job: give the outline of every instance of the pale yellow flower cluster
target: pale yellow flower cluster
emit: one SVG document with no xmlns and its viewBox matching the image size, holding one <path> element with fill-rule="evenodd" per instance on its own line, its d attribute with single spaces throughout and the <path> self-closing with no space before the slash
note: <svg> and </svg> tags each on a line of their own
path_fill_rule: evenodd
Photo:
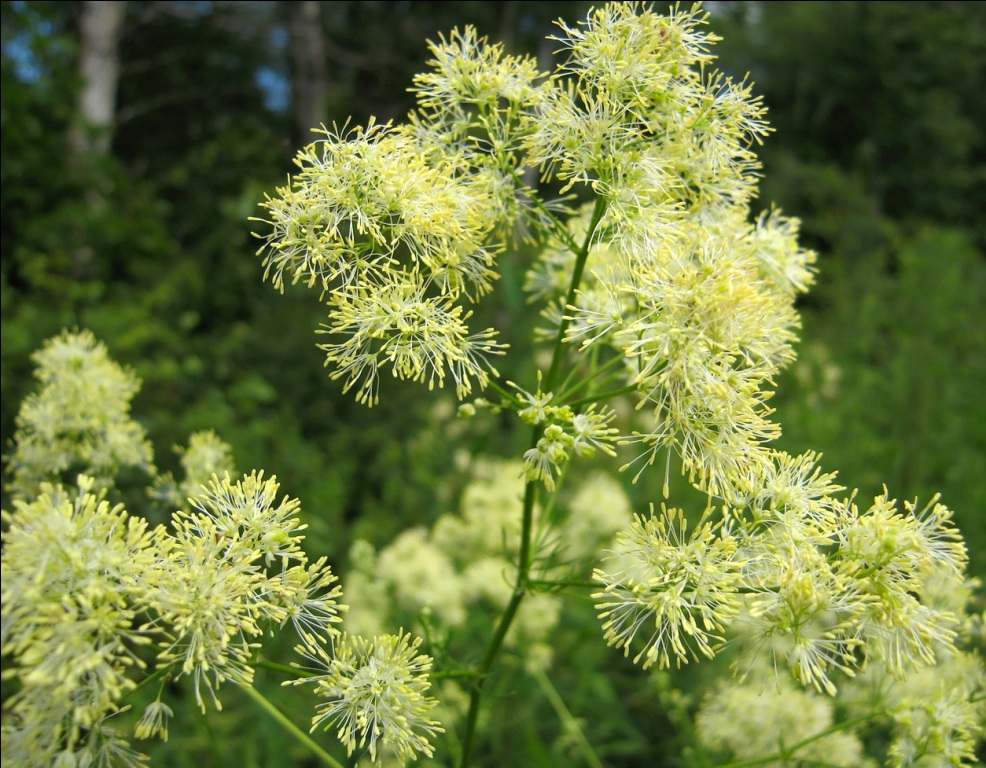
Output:
<svg viewBox="0 0 986 768">
<path fill-rule="evenodd" d="M 980 584 L 975 580 L 958 581 L 948 570 L 937 569 L 925 580 L 921 597 L 923 603 L 937 611 L 948 612 L 965 619 L 956 625 L 955 648 L 939 640 L 932 643 L 936 664 L 917 667 L 903 675 L 883 664 L 868 664 L 853 678 L 842 683 L 838 700 L 848 719 L 864 718 L 878 712 L 877 728 L 888 743 L 886 765 L 899 768 L 976 765 L 976 749 L 981 747 L 986 726 L 986 661 L 983 657 L 983 614 L 973 615 L 969 606 L 982 601 L 976 594 Z"/>
<path fill-rule="evenodd" d="M 589 248 L 585 274 L 574 304 L 562 306 L 563 298 L 553 298 L 543 315 L 556 330 L 565 321 L 565 341 L 577 345 L 583 354 L 607 347 L 624 359 L 623 384 L 634 388 L 652 414 L 651 428 L 623 439 L 626 444 L 641 444 L 646 448 L 627 468 L 639 462 L 642 472 L 665 450 L 677 451 L 693 481 L 712 493 L 731 500 L 756 478 L 757 466 L 770 458 L 764 444 L 779 435 L 779 427 L 768 419 L 773 377 L 795 356 L 791 346 L 798 321 L 793 306 L 794 293 L 810 279 L 811 254 L 796 249 L 796 222 L 774 214 L 748 226 L 733 212 L 712 227 L 697 217 L 679 218 L 676 237 L 632 244 L 602 238 Z M 543 254 L 528 277 L 528 287 L 537 296 L 556 297 L 576 259 L 558 240 Z M 587 207 L 569 225 L 572 238 L 584 237 L 593 212 Z M 605 227 L 605 215 L 596 236 Z"/>
<path fill-rule="evenodd" d="M 431 658 L 418 652 L 420 638 L 413 639 L 401 630 L 398 634 L 377 636 L 371 639 L 345 634 L 336 640 L 331 655 L 320 646 L 302 645 L 297 650 L 315 664 L 316 674 L 293 682 L 314 684 L 316 695 L 325 700 L 317 705 L 312 727 L 336 728 L 338 737 L 350 755 L 358 748 L 367 750 L 374 765 L 381 765 L 386 757 L 395 758 L 400 765 L 421 755 L 431 757 L 434 749 L 428 739 L 445 730 L 429 714 L 437 702 L 427 695 L 430 685 L 428 677 L 432 662 Z"/>
<path fill-rule="evenodd" d="M 687 524 L 682 510 L 662 507 L 661 516 L 637 517 L 629 530 L 619 535 L 617 545 L 607 558 L 605 568 L 596 571 L 596 578 L 606 585 L 605 591 L 595 594 L 606 640 L 627 654 L 639 635 L 644 639 L 643 648 L 634 659 L 646 668 L 655 663 L 662 669 L 701 656 L 712 658 L 724 628 L 740 611 L 739 591 L 743 559 L 737 555 L 738 543 L 733 536 L 706 522 L 687 535 Z"/>
<path fill-rule="evenodd" d="M 833 475 L 820 473 L 813 454 L 795 458 L 775 451 L 771 470 L 762 479 L 760 492 L 744 506 L 726 510 L 717 523 L 704 522 L 688 537 L 680 510 L 665 511 L 661 518 L 638 519 L 595 575 L 605 588 L 596 597 L 608 641 L 628 652 L 637 637 L 644 641 L 636 659 L 661 666 L 679 665 L 701 655 L 712 657 L 725 639 L 729 624 L 754 654 L 765 654 L 771 670 L 786 669 L 802 684 L 835 695 L 834 672 L 853 675 L 862 665 L 882 663 L 890 673 L 903 679 L 912 669 L 933 664 L 943 651 L 954 652 L 958 620 L 954 611 L 936 604 L 932 591 L 943 578 L 956 590 L 962 585 L 966 553 L 948 509 L 934 501 L 919 512 L 911 503 L 901 510 L 886 496 L 877 497 L 869 508 L 860 512 L 851 498 L 840 500 L 829 494 L 842 489 L 833 484 Z"/>
<path fill-rule="evenodd" d="M 463 765 L 468 763 L 483 689 L 502 645 L 538 674 L 551 664 L 564 587 L 592 572 L 604 639 L 646 668 L 679 666 L 736 645 L 740 674 L 768 678 L 773 693 L 756 699 L 753 685 L 719 686 L 698 710 L 697 730 L 711 750 L 763 764 L 823 760 L 830 765 L 866 765 L 860 740 L 834 723 L 835 681 L 865 718 L 882 711 L 894 768 L 968 762 L 982 728 L 983 661 L 960 651 L 966 552 L 945 505 L 898 504 L 885 493 L 861 510 L 809 452 L 795 458 L 768 446 L 781 433 L 768 405 L 776 375 L 795 358 L 796 298 L 813 283 L 815 255 L 798 246 L 798 221 L 774 211 L 749 220 L 759 166 L 752 148 L 768 130 L 750 86 L 711 72 L 711 36 L 699 7 L 657 15 L 648 4 L 608 2 L 575 27 L 559 22 L 564 61 L 554 74 L 542 74 L 531 57 L 512 57 L 468 28 L 431 45 L 430 71 L 414 79 L 417 107 L 406 123 L 326 130 L 296 158 L 299 171 L 263 205 L 270 230 L 260 251 L 271 284 L 301 283 L 320 291 L 330 313 L 323 348 L 331 376 L 373 406 L 383 373 L 435 387 L 453 381 L 459 400 L 486 387 L 499 397 L 462 404 L 461 415 L 512 410 L 533 435 L 520 461 L 477 460 L 458 512 L 406 532 L 380 550 L 356 541 L 346 591 L 353 608 L 341 632 L 341 590 L 324 558 L 311 563 L 303 552 L 299 506 L 260 471 L 232 480 L 230 449 L 213 433 L 194 435 L 181 455 L 185 481 L 160 476 L 151 493 L 176 508 L 170 528 L 154 528 L 107 503 L 104 492 L 122 466 L 150 467 L 150 448 L 128 411 L 137 380 L 114 363 L 90 334 L 62 334 L 36 355 L 42 390 L 23 404 L 11 467 L 15 511 L 4 514 L 2 653 L 19 690 L 5 701 L 2 754 L 14 764 L 137 765 L 141 759 L 108 722 L 141 675 L 191 679 L 201 709 L 226 681 L 250 685 L 262 633 L 292 623 L 307 675 L 289 684 L 311 683 L 319 700 L 311 728 L 334 729 L 350 755 L 364 750 L 376 766 L 433 756 L 432 740 L 442 731 L 429 690 L 432 660 L 401 625 L 438 639 L 492 637 L 482 666 L 464 671 L 468 693 L 446 679 L 450 717 L 465 715 Z M 528 274 L 528 293 L 544 302 L 545 336 L 555 344 L 532 389 L 500 381 L 491 360 L 505 353 L 494 329 L 471 330 L 471 306 L 494 288 L 499 254 L 519 235 L 545 247 Z M 697 522 L 668 504 L 635 517 L 619 484 L 590 473 L 582 482 L 561 482 L 572 457 L 615 456 L 617 445 L 637 445 L 637 473 L 665 457 L 665 497 L 673 454 L 709 504 Z M 159 696 L 136 724 L 137 737 L 167 737 L 171 709 Z M 641 417 L 619 420 L 617 403 L 633 397 Z M 536 187 L 537 180 L 571 197 L 549 201 Z M 77 491 L 58 484 L 82 470 Z"/>
<path fill-rule="evenodd" d="M 6 490 L 18 499 L 30 499 L 36 496 L 43 482 L 74 482 L 76 474 L 82 473 L 92 477 L 99 488 L 109 488 L 122 468 L 132 467 L 151 472 L 152 450 L 144 430 L 130 415 L 130 404 L 140 385 L 134 373 L 110 359 L 106 348 L 90 331 L 65 332 L 47 341 L 32 357 L 36 365 L 35 374 L 40 388 L 23 401 L 17 417 L 17 439 L 14 452 L 5 459 L 11 477 Z"/>
<path fill-rule="evenodd" d="M 960 653 L 945 653 L 938 666 L 925 668 L 901 681 L 883 679 L 880 683 L 883 693 L 882 703 L 889 716 L 891 745 L 889 751 L 889 764 L 894 768 L 910 768 L 914 766 L 950 766 L 975 763 L 977 746 L 986 727 L 986 708 L 982 705 L 986 694 L 986 666 L 980 653 L 964 652 Z M 874 670 L 873 676 L 860 684 L 873 685 L 880 677 L 879 671 Z"/>
<path fill-rule="evenodd" d="M 792 678 L 778 677 L 769 667 L 773 660 L 762 656 L 750 663 L 746 681 L 720 681 L 703 699 L 695 720 L 698 749 L 736 760 L 758 760 L 758 764 L 782 766 L 798 761 L 850 766 L 876 766 L 878 762 L 864 755 L 856 727 L 863 726 L 869 738 L 887 742 L 885 761 L 879 764 L 894 768 L 975 765 L 977 743 L 981 740 L 986 718 L 982 703 L 986 690 L 986 667 L 980 652 L 954 650 L 938 644 L 936 664 L 912 671 L 905 677 L 895 676 L 884 664 L 867 664 L 856 676 L 843 678 L 837 700 L 798 686 Z M 972 584 L 950 583 L 945 602 L 961 611 L 972 596 Z M 937 607 L 945 607 L 933 596 L 928 601 Z M 962 638 L 974 648 L 972 636 Z"/>
<path fill-rule="evenodd" d="M 690 10 L 673 8 L 667 16 L 654 13 L 646 3 L 609 3 L 591 12 L 586 20 L 573 27 L 559 22 L 564 35 L 557 38 L 568 54 L 557 85 L 545 95 L 529 145 L 531 161 L 565 183 L 586 183 L 631 218 L 640 209 L 654 207 L 670 212 L 681 204 L 690 209 L 743 204 L 755 193 L 757 160 L 749 145 L 767 132 L 761 105 L 745 84 L 737 84 L 705 68 L 714 58 L 707 50 L 718 38 L 701 29 L 708 15 L 697 7 Z"/>
<path fill-rule="evenodd" d="M 136 685 L 130 671 L 144 667 L 140 651 L 148 639 L 134 621 L 150 608 L 147 577 L 159 571 L 154 535 L 143 520 L 128 516 L 121 505 L 113 507 L 95 490 L 92 478 L 80 478 L 77 491 L 45 484 L 32 502 L 16 501 L 14 513 L 3 511 L 5 530 L 2 558 L 2 651 L 5 661 L 4 681 L 13 681 L 17 691 L 4 701 L 3 758 L 12 765 L 49 765 L 77 754 L 99 764 L 98 756 L 126 748 L 106 720 L 118 710 L 118 701 Z"/>
<path fill-rule="evenodd" d="M 441 387 L 450 375 L 460 398 L 472 391 L 474 380 L 483 388 L 492 370 L 489 357 L 503 353 L 492 328 L 473 334 L 467 324 L 472 313 L 463 307 L 489 291 L 496 276 L 493 266 L 498 247 L 489 237 L 500 220 L 498 179 L 486 170 L 455 160 L 422 137 L 422 129 L 374 125 L 346 133 L 326 131 L 326 138 L 303 149 L 296 162 L 302 169 L 278 195 L 264 203 L 272 230 L 263 249 L 268 278 L 280 289 L 286 278 L 318 288 L 327 299 L 333 321 L 324 330 L 331 339 L 319 347 L 326 351 L 332 378 L 344 378 L 344 389 L 356 388 L 357 400 L 372 406 L 376 401 L 380 370 L 389 367 L 394 376 Z"/>
<path fill-rule="evenodd" d="M 143 675 L 191 678 L 199 706 L 205 708 L 204 691 L 219 708 L 218 689 L 222 682 L 251 683 L 259 637 L 270 628 L 292 622 L 303 638 L 338 633 L 340 589 L 324 558 L 311 564 L 302 552 L 297 500 L 276 501 L 277 481 L 254 472 L 237 481 L 215 478 L 193 501 L 193 511 L 176 512 L 169 532 L 163 525 L 151 530 L 143 519 L 129 516 L 121 506 L 111 507 L 89 478 L 81 475 L 77 491 L 47 484 L 32 502 L 16 501 L 14 512 L 2 512 L 6 529 L 2 559 L 3 651 L 6 679 L 17 680 L 17 692 L 4 702 L 3 756 L 17 765 L 127 765 L 138 762 L 122 733 L 107 723 Z M 168 705 L 159 700 L 152 703 L 136 726 L 137 737 L 167 736 Z"/>
<path fill-rule="evenodd" d="M 326 292 L 335 311 L 327 363 L 363 401 L 375 402 L 378 371 L 388 363 L 396 376 L 440 385 L 451 370 L 461 400 L 476 382 L 496 393 L 461 405 L 460 415 L 510 410 L 533 431 L 518 471 L 528 484 L 522 501 L 490 486 L 487 516 L 440 519 L 432 531 L 413 530 L 379 553 L 364 543 L 354 550 L 353 590 L 366 596 L 350 620 L 372 626 L 397 605 L 424 616 L 430 626 L 461 627 L 476 595 L 499 607 L 515 632 L 536 597 L 525 591 L 567 526 L 538 506 L 553 510 L 569 460 L 626 445 L 637 452 L 623 467 L 641 473 L 662 458 L 667 496 L 672 459 L 709 501 L 697 524 L 676 507 L 630 518 L 596 572 L 598 608 L 606 640 L 647 666 L 666 667 L 713 655 L 731 638 L 741 647 L 740 670 L 769 669 L 808 688 L 793 698 L 836 693 L 836 682 L 876 666 L 901 679 L 955 651 L 961 609 L 942 604 L 935 596 L 962 583 L 966 554 L 948 509 L 934 501 L 923 509 L 882 496 L 862 510 L 809 451 L 795 458 L 769 447 L 781 432 L 769 406 L 776 376 L 793 361 L 799 318 L 794 302 L 813 284 L 815 255 L 798 244 L 799 222 L 776 211 L 750 216 L 760 168 L 754 149 L 768 131 L 763 106 L 747 84 L 715 73 L 705 12 L 697 5 L 658 15 L 648 3 L 606 3 L 574 26 L 559 21 L 562 62 L 553 74 L 540 74 L 533 59 L 509 57 L 468 28 L 432 44 L 431 71 L 414 78 L 418 107 L 404 128 L 373 126 L 314 145 L 300 155 L 301 174 L 267 206 L 273 229 L 263 249 L 270 277 L 280 286 L 283 271 Z M 533 388 L 489 379 L 488 355 L 502 352 L 491 335 L 468 336 L 448 300 L 478 296 L 489 290 L 510 227 L 543 248 L 527 278 L 527 292 L 544 304 L 541 338 L 554 344 Z M 638 417 L 617 418 L 626 395 L 636 402 Z M 857 747 L 846 742 L 836 764 L 852 764 Z M 501 538 L 497 550 L 490 549 L 489 528 Z M 438 233 L 416 213 L 426 209 Z M 510 568 L 503 551 L 519 554 Z M 831 714 L 819 710 L 818 729 Z M 471 695 L 474 714 L 481 685 Z"/>
<path fill-rule="evenodd" d="M 251 474 L 236 482 L 215 479 L 194 502 L 193 512 L 176 511 L 173 521 L 174 533 L 161 540 L 163 575 L 151 586 L 151 600 L 163 624 L 168 627 L 168 640 L 158 659 L 193 677 L 197 701 L 204 709 L 203 688 L 220 707 L 215 691 L 226 680 L 249 685 L 253 674 L 251 661 L 264 627 L 292 621 L 305 638 L 314 628 L 320 635 L 333 630 L 332 625 L 339 620 L 337 600 L 341 593 L 324 558 L 310 564 L 302 551 L 297 500 L 276 500 L 278 485 L 275 478 L 264 478 L 262 472 Z"/>
<path fill-rule="evenodd" d="M 299 500 L 278 497 L 279 483 L 261 471 L 231 480 L 232 450 L 212 431 L 194 434 L 179 452 L 184 479 L 157 475 L 147 493 L 174 510 L 169 527 L 154 527 L 105 501 L 126 453 L 111 454 L 99 441 L 126 447 L 130 435 L 140 435 L 141 461 L 151 470 L 150 449 L 128 411 L 138 380 L 115 364 L 89 332 L 53 338 L 36 357 L 43 389 L 22 408 L 12 469 L 18 495 L 13 512 L 2 511 L 5 527 L 2 569 L 4 679 L 15 682 L 16 692 L 4 700 L 3 759 L 15 765 L 136 766 L 145 762 L 110 719 L 128 707 L 123 699 L 141 683 L 158 678 L 161 689 L 134 726 L 137 738 L 167 737 L 172 710 L 162 698 L 164 680 L 191 679 L 197 703 L 204 712 L 208 699 L 220 709 L 219 688 L 225 681 L 251 686 L 262 636 L 291 623 L 307 658 L 332 661 L 336 681 L 349 669 L 367 685 L 321 686 L 317 692 L 331 701 L 321 707 L 313 725 L 347 714 L 339 723 L 341 739 L 351 748 L 358 742 L 383 755 L 430 754 L 429 736 L 441 730 L 436 722 L 411 716 L 432 708 L 427 671 L 430 663 L 408 636 L 340 637 L 341 591 L 325 557 L 311 563 L 303 550 Z M 88 463 L 105 472 L 100 480 L 80 474 L 77 490 L 38 481 Z M 36 458 L 35 472 L 26 457 Z"/>
<path fill-rule="evenodd" d="M 720 682 L 703 701 L 696 716 L 696 737 L 704 751 L 727 756 L 737 761 L 753 761 L 768 768 L 781 768 L 792 765 L 821 765 L 843 768 L 876 768 L 877 763 L 865 757 L 862 741 L 855 733 L 833 729 L 837 715 L 832 699 L 794 685 L 788 681 L 765 687 L 757 683 L 728 680 Z"/>
<path fill-rule="evenodd" d="M 548 83 L 525 143 L 531 160 L 568 185 L 586 185 L 597 197 L 558 228 L 527 278 L 531 295 L 545 300 L 549 331 L 602 364 L 615 354 L 624 361 L 622 386 L 632 387 L 653 416 L 650 428 L 625 438 L 645 448 L 633 463 L 646 469 L 663 451 L 677 451 L 692 482 L 731 502 L 770 457 L 763 445 L 780 434 L 766 404 L 777 372 L 794 358 L 792 347 L 798 322 L 793 299 L 812 284 L 814 254 L 797 246 L 798 222 L 774 212 L 749 223 L 749 201 L 755 192 L 758 163 L 751 147 L 767 130 L 760 105 L 746 86 L 706 72 L 714 37 L 701 29 L 706 16 L 696 8 L 660 16 L 639 3 L 611 3 L 591 13 L 586 21 L 574 27 L 562 25 L 568 58 L 558 77 Z"/>
<path fill-rule="evenodd" d="M 561 474 L 571 457 L 592 458 L 598 449 L 609 456 L 617 455 L 613 445 L 618 440 L 619 430 L 610 425 L 617 415 L 612 409 L 592 403 L 578 412 L 568 405 L 551 405 L 554 394 L 541 392 L 541 371 L 538 375 L 538 389 L 532 394 L 509 382 L 517 391 L 514 406 L 521 421 L 540 428 L 540 434 L 533 447 L 523 453 L 524 475 L 531 482 L 542 482 L 548 491 L 554 490 L 557 477 Z"/>
</svg>

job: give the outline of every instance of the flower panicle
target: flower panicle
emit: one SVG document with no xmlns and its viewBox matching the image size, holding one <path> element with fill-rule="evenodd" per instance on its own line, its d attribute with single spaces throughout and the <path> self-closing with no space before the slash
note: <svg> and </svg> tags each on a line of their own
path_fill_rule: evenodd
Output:
<svg viewBox="0 0 986 768">
<path fill-rule="evenodd" d="M 163 542 L 164 552 L 158 567 L 166 575 L 155 585 L 154 602 L 170 640 L 159 657 L 161 665 L 175 665 L 179 674 L 192 675 L 199 707 L 205 708 L 204 690 L 217 707 L 221 706 L 216 690 L 227 680 L 248 686 L 253 678 L 252 659 L 266 625 L 291 623 L 302 638 L 314 633 L 334 635 L 344 607 L 337 602 L 342 593 L 324 557 L 310 565 L 301 548 L 303 526 L 297 517 L 300 502 L 286 497 L 278 501 L 278 480 L 255 471 L 234 482 L 229 476 L 215 477 L 192 502 L 193 511 L 174 513 L 174 535 Z"/>
<path fill-rule="evenodd" d="M 418 651 L 421 641 L 402 630 L 395 635 L 383 635 L 368 639 L 346 633 L 335 639 L 331 653 L 310 640 L 298 647 L 298 652 L 317 667 L 319 674 L 290 681 L 284 684 L 314 684 L 316 695 L 323 700 L 317 707 L 310 730 L 335 728 L 338 736 L 350 755 L 358 748 L 367 750 L 374 765 L 381 765 L 385 757 L 394 757 L 403 762 L 416 758 L 418 754 L 432 757 L 433 751 L 430 739 L 444 730 L 439 722 L 428 716 L 438 702 L 427 694 L 431 686 L 427 677 L 433 660 Z"/>
<path fill-rule="evenodd" d="M 616 545 L 593 575 L 604 588 L 593 595 L 607 642 L 628 654 L 639 637 L 644 643 L 634 660 L 646 668 L 656 663 L 662 669 L 674 664 L 679 666 L 702 656 L 712 659 L 723 640 L 723 630 L 740 611 L 739 589 L 744 561 L 735 538 L 707 521 L 688 533 L 684 513 L 679 509 L 668 509 L 662 505 L 660 514 L 637 515 L 628 530 L 618 535 Z"/>
</svg>

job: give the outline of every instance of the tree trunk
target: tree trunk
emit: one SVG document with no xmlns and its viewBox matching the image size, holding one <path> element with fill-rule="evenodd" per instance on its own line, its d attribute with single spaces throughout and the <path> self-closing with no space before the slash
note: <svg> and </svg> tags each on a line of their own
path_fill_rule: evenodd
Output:
<svg viewBox="0 0 986 768">
<path fill-rule="evenodd" d="M 70 144 L 75 154 L 95 153 L 104 154 L 109 151 L 115 121 L 116 101 L 120 67 L 119 52 L 119 41 L 127 3 L 122 1 L 90 0 L 81 3 L 79 58 L 79 70 L 82 82 L 82 90 L 80 94 L 77 121 L 70 134 Z"/>
<path fill-rule="evenodd" d="M 311 0 L 291 3 L 289 23 L 293 69 L 293 94 L 295 126 L 297 136 L 303 145 L 309 142 L 311 129 L 323 125 L 327 118 L 328 78 L 322 23 L 321 3 Z"/>
</svg>

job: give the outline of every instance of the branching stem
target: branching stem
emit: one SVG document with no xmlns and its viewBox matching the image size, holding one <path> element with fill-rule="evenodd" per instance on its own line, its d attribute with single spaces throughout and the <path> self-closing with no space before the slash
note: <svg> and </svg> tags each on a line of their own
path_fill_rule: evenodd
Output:
<svg viewBox="0 0 986 768">
<path fill-rule="evenodd" d="M 471 763 L 471 755 L 475 740 L 475 733 L 484 690 L 489 674 L 524 597 L 530 585 L 530 571 L 532 560 L 532 538 L 535 506 L 540 484 L 530 479 L 526 484 L 523 504 L 521 536 L 517 561 L 517 569 L 513 593 L 498 623 L 485 655 L 477 671 L 477 679 L 470 694 L 470 701 L 462 744 L 460 768 L 468 768 Z M 584 242 L 576 254 L 576 260 L 565 302 L 566 306 L 574 303 L 597 227 L 606 210 L 607 202 L 604 197 L 598 197 Z M 570 322 L 563 318 L 558 327 L 549 371 L 542 385 L 544 392 L 550 391 L 558 377 L 564 356 L 564 337 Z M 543 432 L 542 425 L 535 425 L 531 439 L 531 448 L 535 447 Z"/>
</svg>

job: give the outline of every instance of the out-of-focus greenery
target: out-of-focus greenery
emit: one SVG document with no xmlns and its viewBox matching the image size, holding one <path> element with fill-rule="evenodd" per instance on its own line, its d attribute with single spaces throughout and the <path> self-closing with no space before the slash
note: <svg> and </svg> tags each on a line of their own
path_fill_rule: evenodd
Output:
<svg viewBox="0 0 986 768">
<path fill-rule="evenodd" d="M 288 290 L 287 302 L 264 284 L 249 221 L 264 193 L 283 181 L 303 134 L 290 118 L 290 71 L 284 3 L 129 3 L 123 37 L 117 127 L 109 157 L 73 157 L 66 141 L 80 86 L 76 72 L 78 2 L 3 2 L 0 121 L 0 295 L 2 299 L 0 436 L 7 454 L 18 406 L 32 386 L 30 354 L 63 328 L 87 328 L 143 380 L 133 413 L 146 428 L 162 471 L 178 467 L 172 448 L 197 430 L 213 429 L 232 445 L 239 469 L 264 468 L 303 502 L 309 548 L 342 562 L 354 536 L 384 544 L 410 525 L 431 522 L 453 504 L 459 480 L 450 472 L 457 447 L 510 455 L 523 449 L 508 431 L 453 446 L 441 430 L 453 408 L 447 395 L 384 381 L 380 405 L 370 411 L 352 403 L 324 373 L 314 346 L 322 309 L 308 292 Z M 986 574 L 986 137 L 986 3 L 734 3 L 711 4 L 721 68 L 739 77 L 749 71 L 777 129 L 765 144 L 761 203 L 802 218 L 804 242 L 819 251 L 819 283 L 805 303 L 800 361 L 782 378 L 775 401 L 786 451 L 822 451 L 823 466 L 867 498 L 885 481 L 894 496 L 925 501 L 939 490 L 967 539 L 973 574 Z M 323 13 L 330 121 L 401 118 L 411 102 L 406 88 L 427 57 L 425 39 L 469 22 L 513 51 L 537 51 L 554 17 L 579 18 L 587 3 L 335 2 Z M 591 619 L 567 617 L 558 635 L 573 657 L 553 682 L 609 766 L 675 765 L 675 731 L 659 712 L 665 692 L 591 637 Z M 305 755 L 284 746 L 283 733 L 230 692 L 224 713 L 201 719 L 192 707 L 157 756 L 163 765 L 289 765 L 305 765 Z M 518 695 L 495 711 L 514 738 L 487 765 L 547 766 L 578 753 L 559 745 L 559 719 L 530 680 L 517 675 Z M 509 343 L 524 346 L 532 315 L 521 298 L 524 263 L 508 260 L 490 312 Z M 310 718 L 309 702 L 271 681 L 266 687 L 300 724 Z M 676 684 L 697 685 L 707 671 L 689 670 Z M 638 497 L 658 497 L 644 482 Z"/>
</svg>

